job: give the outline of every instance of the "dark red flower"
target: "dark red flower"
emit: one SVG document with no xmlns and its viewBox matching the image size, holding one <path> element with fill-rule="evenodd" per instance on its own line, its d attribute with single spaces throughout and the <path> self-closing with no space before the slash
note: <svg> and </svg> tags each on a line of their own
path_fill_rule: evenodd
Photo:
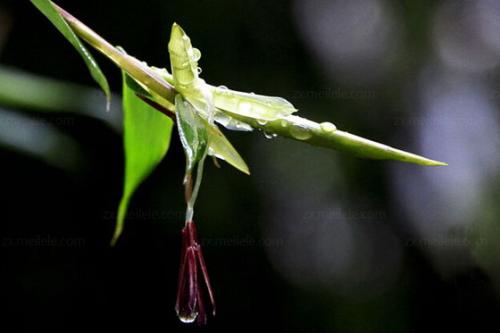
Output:
<svg viewBox="0 0 500 333">
<path fill-rule="evenodd" d="M 185 226 L 182 231 L 182 246 L 178 285 L 177 298 L 175 309 L 180 320 L 186 323 L 190 323 L 196 320 L 198 324 L 205 324 L 207 320 L 203 295 L 206 291 L 208 294 L 212 308 L 212 314 L 215 315 L 215 303 L 214 298 L 201 248 L 197 240 L 196 228 L 193 221 L 187 221 Z M 205 288 L 202 288 L 204 283 Z"/>
</svg>

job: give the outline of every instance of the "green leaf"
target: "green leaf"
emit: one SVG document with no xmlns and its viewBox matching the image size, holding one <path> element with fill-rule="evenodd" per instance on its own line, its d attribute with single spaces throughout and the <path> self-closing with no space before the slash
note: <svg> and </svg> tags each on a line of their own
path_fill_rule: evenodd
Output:
<svg viewBox="0 0 500 333">
<path fill-rule="evenodd" d="M 260 95 L 236 91 L 226 88 L 215 88 L 211 85 L 214 97 L 214 103 L 217 108 L 225 111 L 241 115 L 247 117 L 251 117 L 263 121 L 269 121 L 288 116 L 297 111 L 291 103 L 280 97 Z"/>
<path fill-rule="evenodd" d="M 129 75 L 125 75 L 125 82 L 129 89 L 131 89 L 136 94 L 152 99 L 153 97 L 150 91 L 142 85 L 139 83 Z"/>
<path fill-rule="evenodd" d="M 127 209 L 130 199 L 134 192 L 144 179 L 150 174 L 163 158 L 168 150 L 172 133 L 173 121 L 144 102 L 136 96 L 135 85 L 130 86 L 131 78 L 123 71 L 123 93 L 124 127 L 125 169 L 125 175 L 123 195 L 118 208 L 118 213 L 114 235 L 112 241 L 112 245 L 114 245 L 122 232 Z"/>
<path fill-rule="evenodd" d="M 243 159 L 232 145 L 216 125 L 210 125 L 212 126 L 207 126 L 207 130 L 209 146 L 209 155 L 214 156 L 225 161 L 230 164 L 237 169 L 244 173 L 248 175 L 250 174 L 249 168 Z"/>
<path fill-rule="evenodd" d="M 224 111 L 230 116 L 238 120 L 248 124 L 267 133 L 271 133 L 286 137 L 313 145 L 329 148 L 348 153 L 363 158 L 393 160 L 427 166 L 443 166 L 448 164 L 434 160 L 404 151 L 373 141 L 339 130 L 331 123 L 326 122 L 318 123 L 298 116 L 292 115 L 283 118 L 270 121 L 262 122 L 252 117 L 230 112 Z"/>
<path fill-rule="evenodd" d="M 201 55 L 200 51 L 192 47 L 190 39 L 178 24 L 174 23 L 172 27 L 170 39 L 168 44 L 172 73 L 177 86 L 182 89 L 192 89 L 191 85 L 195 83 L 198 78 L 197 63 Z"/>
<path fill-rule="evenodd" d="M 179 94 L 175 98 L 176 115 L 178 130 L 181 142 L 183 146 L 186 156 L 186 174 L 191 173 L 198 162 L 202 159 L 206 152 L 208 143 L 206 124 L 198 114 L 192 105 Z"/>
<path fill-rule="evenodd" d="M 111 95 L 110 89 L 106 78 L 97 63 L 68 24 L 54 7 L 53 3 L 48 0 L 30 0 L 53 24 L 75 48 L 80 54 L 87 66 L 93 79 L 97 82 L 106 95 L 107 101 L 107 108 L 109 111 L 109 107 Z"/>
</svg>

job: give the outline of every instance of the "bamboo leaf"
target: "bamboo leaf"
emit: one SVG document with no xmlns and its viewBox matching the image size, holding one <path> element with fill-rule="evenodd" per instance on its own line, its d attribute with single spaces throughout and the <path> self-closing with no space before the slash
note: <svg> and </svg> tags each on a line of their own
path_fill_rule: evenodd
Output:
<svg viewBox="0 0 500 333">
<path fill-rule="evenodd" d="M 108 82 L 102 71 L 90 53 L 85 47 L 72 29 L 56 9 L 51 1 L 47 0 L 31 0 L 32 3 L 43 13 L 74 47 L 82 57 L 88 68 L 92 77 L 99 85 L 105 94 L 107 101 L 107 111 L 109 109 L 111 94 Z"/>
<path fill-rule="evenodd" d="M 136 95 L 136 85 L 131 84 L 132 80 L 125 72 L 122 72 L 123 78 L 123 98 L 124 120 L 125 176 L 123 194 L 118 209 L 118 213 L 114 235 L 112 241 L 112 245 L 115 244 L 122 232 L 125 218 L 129 202 L 133 194 L 137 188 L 154 169 L 164 157 L 169 148 L 173 124 L 172 120 L 144 102 Z"/>
<path fill-rule="evenodd" d="M 288 116 L 297 111 L 291 103 L 280 97 L 260 95 L 232 90 L 224 87 L 222 88 L 215 88 L 211 87 L 214 94 L 214 103 L 217 108 L 229 112 L 239 114 L 243 116 L 250 117 L 263 121 L 275 120 L 279 118 Z"/>
<path fill-rule="evenodd" d="M 201 54 L 199 50 L 192 47 L 190 39 L 178 24 L 174 23 L 172 27 L 170 39 L 168 44 L 172 73 L 177 85 L 190 89 L 193 84 L 197 81 L 198 77 L 197 67 L 198 61 L 201 56 Z"/>
<path fill-rule="evenodd" d="M 292 115 L 271 121 L 261 122 L 252 117 L 246 116 L 239 114 L 228 112 L 224 110 L 229 116 L 248 124 L 267 133 L 271 133 L 308 143 L 315 146 L 319 146 L 333 149 L 351 154 L 361 158 L 393 160 L 427 166 L 444 166 L 448 164 L 434 160 L 398 149 L 342 131 L 337 129 L 335 125 L 329 122 L 319 123 L 300 117 Z"/>
<path fill-rule="evenodd" d="M 237 169 L 244 173 L 248 175 L 250 174 L 249 168 L 243 159 L 232 145 L 216 125 L 207 126 L 208 139 L 209 145 L 209 150 L 208 154 L 216 157 L 225 161 Z"/>
</svg>

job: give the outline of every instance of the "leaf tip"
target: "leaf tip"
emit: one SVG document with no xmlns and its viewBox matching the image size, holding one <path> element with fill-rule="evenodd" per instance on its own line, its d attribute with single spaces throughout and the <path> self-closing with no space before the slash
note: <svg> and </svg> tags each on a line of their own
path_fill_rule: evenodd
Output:
<svg viewBox="0 0 500 333">
<path fill-rule="evenodd" d="M 448 166 L 448 163 L 439 161 L 432 160 L 430 164 L 428 165 L 431 166 Z"/>
<path fill-rule="evenodd" d="M 123 227 L 122 228 L 123 221 L 117 219 L 115 229 L 111 240 L 110 242 L 110 246 L 113 247 L 115 247 L 122 233 Z"/>
</svg>

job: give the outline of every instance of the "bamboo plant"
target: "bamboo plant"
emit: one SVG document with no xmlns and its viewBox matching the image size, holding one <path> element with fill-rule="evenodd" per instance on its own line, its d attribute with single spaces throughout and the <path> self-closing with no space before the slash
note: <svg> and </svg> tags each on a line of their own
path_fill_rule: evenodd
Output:
<svg viewBox="0 0 500 333">
<path fill-rule="evenodd" d="M 353 154 L 359 157 L 375 159 L 387 159 L 427 166 L 442 166 L 447 164 L 381 144 L 340 130 L 331 122 L 317 123 L 296 115 L 296 110 L 290 102 L 282 98 L 235 91 L 223 86 L 208 85 L 199 75 L 200 71 L 198 64 L 202 53 L 192 46 L 190 38 L 178 24 L 173 23 L 168 48 L 170 56 L 170 69 L 152 67 L 128 54 L 121 47 L 115 47 L 70 14 L 49 0 L 30 0 L 34 5 L 48 18 L 81 55 L 94 79 L 106 94 L 109 108 L 110 89 L 105 76 L 88 50 L 83 44 L 82 40 L 106 56 L 122 70 L 123 84 L 125 171 L 123 194 L 119 204 L 115 230 L 110 244 L 115 245 L 122 232 L 129 201 L 137 188 L 165 156 L 168 150 L 173 126 L 176 125 L 186 157 L 186 164 L 184 180 L 186 207 L 185 225 L 182 231 L 182 244 L 176 310 L 181 322 L 205 324 L 207 320 L 204 295 L 208 296 L 213 315 L 215 315 L 215 300 L 201 248 L 197 238 L 194 216 L 194 207 L 202 178 L 204 163 L 207 156 L 225 161 L 245 174 L 250 174 L 248 166 L 236 150 L 221 132 L 219 125 L 231 130 L 249 131 L 256 130 L 264 132 L 267 137 L 280 136 Z"/>
</svg>

